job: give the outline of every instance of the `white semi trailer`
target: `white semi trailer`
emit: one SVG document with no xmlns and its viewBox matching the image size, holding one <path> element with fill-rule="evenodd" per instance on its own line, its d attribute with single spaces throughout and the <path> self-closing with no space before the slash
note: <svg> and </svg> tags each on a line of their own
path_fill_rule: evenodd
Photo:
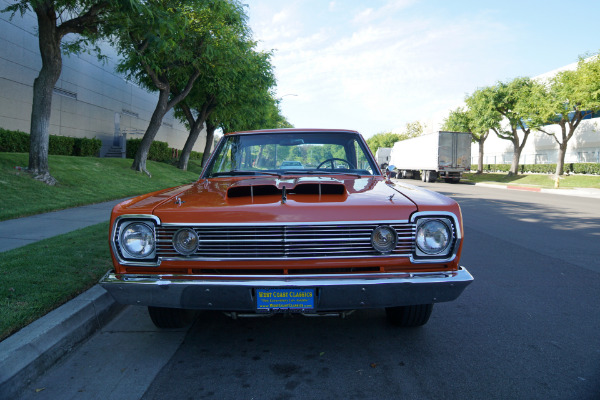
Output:
<svg viewBox="0 0 600 400">
<path fill-rule="evenodd" d="M 405 140 L 396 142 L 392 148 L 389 165 L 395 167 L 398 178 L 408 178 L 421 179 L 425 182 L 433 182 L 440 178 L 449 183 L 456 183 L 460 181 L 462 173 L 470 170 L 471 152 L 471 134 L 463 132 L 454 132 L 440 131 Z"/>
</svg>

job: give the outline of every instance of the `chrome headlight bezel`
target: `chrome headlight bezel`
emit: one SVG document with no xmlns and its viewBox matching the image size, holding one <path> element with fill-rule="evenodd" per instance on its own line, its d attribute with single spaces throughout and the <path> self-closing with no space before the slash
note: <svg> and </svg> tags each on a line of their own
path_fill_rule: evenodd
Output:
<svg viewBox="0 0 600 400">
<path fill-rule="evenodd" d="M 455 260 L 462 238 L 462 234 L 459 219 L 454 213 L 448 212 L 419 212 L 411 215 L 411 220 L 415 225 L 415 241 L 413 255 L 410 260 L 417 263 L 440 262 L 449 262 Z M 419 229 L 431 221 L 435 221 L 439 222 L 447 229 L 448 237 L 448 245 L 436 252 L 429 252 L 421 248 L 418 243 Z"/>
<path fill-rule="evenodd" d="M 157 259 L 157 247 L 156 226 L 160 225 L 160 221 L 157 217 L 150 215 L 140 214 L 138 215 L 123 215 L 116 218 L 113 224 L 111 236 L 111 247 L 118 262 L 123 265 L 150 266 L 156 266 L 161 263 Z M 152 249 L 142 255 L 136 254 L 128 249 L 123 240 L 123 236 L 127 228 L 136 224 L 141 224 L 151 231 Z"/>
<path fill-rule="evenodd" d="M 155 257 L 156 249 L 156 239 L 154 226 L 144 221 L 132 221 L 121 224 L 119 231 L 119 244 L 124 257 L 132 259 L 150 259 Z M 135 245 L 142 248 L 140 251 L 134 251 L 133 244 L 128 244 L 129 241 L 134 241 Z M 128 235 L 133 237 L 127 237 Z"/>
<path fill-rule="evenodd" d="M 415 242 L 417 253 L 426 256 L 444 256 L 448 254 L 453 241 L 453 237 L 451 225 L 449 219 L 437 218 L 429 218 L 419 220 L 416 227 Z"/>
</svg>

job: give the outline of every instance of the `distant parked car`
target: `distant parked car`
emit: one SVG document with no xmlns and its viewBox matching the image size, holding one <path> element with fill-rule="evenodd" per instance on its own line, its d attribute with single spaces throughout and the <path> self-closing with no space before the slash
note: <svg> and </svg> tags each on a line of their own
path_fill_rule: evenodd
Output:
<svg viewBox="0 0 600 400">
<path fill-rule="evenodd" d="M 102 286 L 120 303 L 147 306 L 152 320 L 159 328 L 174 328 L 188 324 L 195 310 L 220 310 L 232 316 L 283 313 L 344 315 L 356 309 L 385 308 L 388 321 L 398 326 L 419 326 L 428 322 L 434 303 L 455 300 L 474 278 L 459 263 L 463 241 L 463 225 L 459 205 L 450 198 L 413 186 L 393 183 L 382 174 L 361 136 L 356 131 L 283 129 L 224 134 L 197 182 L 136 197 L 114 207 L 111 217 L 110 242 L 114 268 L 101 279 Z M 301 161 L 286 161 L 291 154 L 305 158 Z"/>
<path fill-rule="evenodd" d="M 287 160 L 289 161 L 283 161 L 280 166 L 280 169 L 304 169 L 304 168 L 303 164 L 299 161 L 293 161 Z"/>
</svg>

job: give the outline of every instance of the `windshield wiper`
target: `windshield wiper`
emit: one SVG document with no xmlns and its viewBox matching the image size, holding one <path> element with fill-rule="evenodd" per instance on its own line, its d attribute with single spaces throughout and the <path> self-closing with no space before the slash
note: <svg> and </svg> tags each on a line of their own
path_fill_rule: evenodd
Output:
<svg viewBox="0 0 600 400">
<path fill-rule="evenodd" d="M 211 174 L 210 177 L 233 176 L 245 175 L 254 176 L 267 175 L 281 177 L 281 175 L 277 173 L 268 171 L 258 171 L 236 170 L 231 170 L 229 171 L 223 172 L 219 172 Z"/>
</svg>

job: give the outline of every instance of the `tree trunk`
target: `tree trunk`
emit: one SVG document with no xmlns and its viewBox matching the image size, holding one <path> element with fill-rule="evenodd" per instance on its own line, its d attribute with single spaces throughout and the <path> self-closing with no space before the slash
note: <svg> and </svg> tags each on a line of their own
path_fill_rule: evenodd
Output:
<svg viewBox="0 0 600 400">
<path fill-rule="evenodd" d="M 514 152 L 513 153 L 513 159 L 511 165 L 511 167 L 508 174 L 510 176 L 519 174 L 518 173 L 519 163 L 521 151 L 521 147 L 517 145 L 519 144 L 517 139 L 516 145 L 513 141 L 514 146 L 513 147 Z"/>
<path fill-rule="evenodd" d="M 53 89 L 61 73 L 62 61 L 60 46 L 61 39 L 55 24 L 56 15 L 53 8 L 43 4 L 34 8 L 38 19 L 38 27 L 39 31 L 38 40 L 42 62 L 42 67 L 37 78 L 34 80 L 30 132 L 29 171 L 36 176 L 36 179 L 40 179 L 49 184 L 57 183 L 49 174 L 48 158 L 49 142 L 49 129 L 51 112 Z"/>
<path fill-rule="evenodd" d="M 555 172 L 556 176 L 562 176 L 564 173 L 564 162 L 566 154 L 568 143 L 567 141 L 562 142 L 564 143 L 559 144 L 559 150 L 557 163 L 556 170 Z"/>
<path fill-rule="evenodd" d="M 187 166 L 189 161 L 190 154 L 204 125 L 204 119 L 199 117 L 194 124 L 191 129 L 183 149 L 181 153 L 180 158 L 178 164 L 178 168 L 183 170 L 187 170 Z"/>
<path fill-rule="evenodd" d="M 146 168 L 147 157 L 152 143 L 162 123 L 162 119 L 169 110 L 185 99 L 191 90 L 194 83 L 200 75 L 200 71 L 196 70 L 188 79 L 186 86 L 182 91 L 176 94 L 171 92 L 171 86 L 167 75 L 159 76 L 146 65 L 146 69 L 152 80 L 159 90 L 159 98 L 148 127 L 136 154 L 131 168 L 137 171 L 146 173 L 150 178 L 151 175 Z"/>
<path fill-rule="evenodd" d="M 202 159 L 202 167 L 204 168 L 206 165 L 211 154 L 212 150 L 212 146 L 214 138 L 214 133 L 216 129 L 216 126 L 207 121 L 206 124 L 207 134 L 205 147 Z"/>
<path fill-rule="evenodd" d="M 152 175 L 146 170 L 146 163 L 150 147 L 161 125 L 164 116 L 168 110 L 168 102 L 170 90 L 166 89 L 164 90 L 160 90 L 157 105 L 154 111 L 147 129 L 137 151 L 131 168 L 139 172 L 143 172 L 150 176 Z"/>
<path fill-rule="evenodd" d="M 511 164 L 511 168 L 508 174 L 509 176 L 518 174 L 520 156 L 525 145 L 529 134 L 530 133 L 530 129 L 525 130 L 525 129 L 522 130 L 523 134 L 523 139 L 521 143 L 519 143 L 519 138 L 517 134 L 517 129 L 513 128 L 513 135 L 512 140 L 514 152 L 514 156 Z"/>
<path fill-rule="evenodd" d="M 198 118 L 194 121 L 191 111 L 187 105 L 183 104 L 181 107 L 186 115 L 187 120 L 191 127 L 189 134 L 181 154 L 178 164 L 178 169 L 186 170 L 191 152 L 203 127 L 206 120 L 211 113 L 209 105 L 205 104 L 199 112 Z"/>
<path fill-rule="evenodd" d="M 477 142 L 479 142 L 479 146 L 478 153 L 479 154 L 477 174 L 482 174 L 483 172 L 483 165 L 484 147 L 484 143 L 485 139 L 483 137 Z"/>
</svg>

